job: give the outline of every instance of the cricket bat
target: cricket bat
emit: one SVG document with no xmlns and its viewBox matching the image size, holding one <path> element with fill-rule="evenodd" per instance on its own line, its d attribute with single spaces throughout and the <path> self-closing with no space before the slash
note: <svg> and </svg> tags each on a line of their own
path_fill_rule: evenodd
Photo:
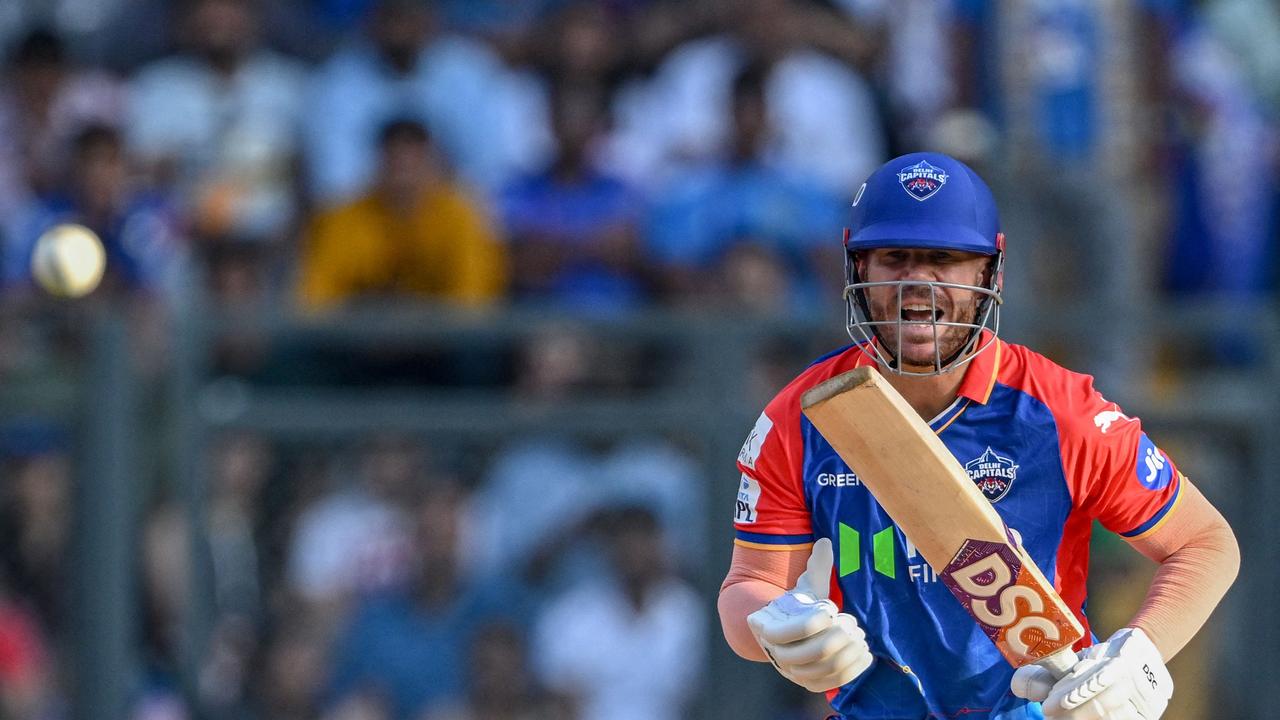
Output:
<svg viewBox="0 0 1280 720">
<path fill-rule="evenodd" d="M 800 402 L 804 413 L 857 476 L 1012 666 L 1039 663 L 1060 678 L 1077 661 L 1071 646 L 1084 635 L 1082 626 L 941 440 L 892 386 L 871 367 L 862 367 L 830 379 L 805 392 Z"/>
</svg>

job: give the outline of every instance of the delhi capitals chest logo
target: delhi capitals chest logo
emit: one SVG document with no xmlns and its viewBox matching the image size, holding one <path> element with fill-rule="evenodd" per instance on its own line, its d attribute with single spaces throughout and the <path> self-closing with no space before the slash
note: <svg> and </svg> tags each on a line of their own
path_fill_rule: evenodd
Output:
<svg viewBox="0 0 1280 720">
<path fill-rule="evenodd" d="M 989 446 L 981 456 L 965 464 L 966 472 L 990 502 L 994 503 L 1006 495 L 1016 477 L 1018 465 L 1008 458 L 999 456 Z"/>
<path fill-rule="evenodd" d="M 948 176 L 944 170 L 932 165 L 924 159 L 914 165 L 902 169 L 897 174 L 900 184 L 911 196 L 920 201 L 924 201 L 935 194 L 947 182 Z"/>
</svg>

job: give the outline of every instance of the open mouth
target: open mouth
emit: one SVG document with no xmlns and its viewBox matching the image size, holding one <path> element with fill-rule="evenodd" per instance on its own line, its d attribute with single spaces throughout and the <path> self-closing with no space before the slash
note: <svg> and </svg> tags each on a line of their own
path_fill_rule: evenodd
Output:
<svg viewBox="0 0 1280 720">
<path fill-rule="evenodd" d="M 944 313 L 942 309 L 933 307 L 931 304 L 917 303 L 907 303 L 902 306 L 900 310 L 900 319 L 903 321 L 917 323 L 925 323 L 936 322 L 942 319 Z"/>
</svg>

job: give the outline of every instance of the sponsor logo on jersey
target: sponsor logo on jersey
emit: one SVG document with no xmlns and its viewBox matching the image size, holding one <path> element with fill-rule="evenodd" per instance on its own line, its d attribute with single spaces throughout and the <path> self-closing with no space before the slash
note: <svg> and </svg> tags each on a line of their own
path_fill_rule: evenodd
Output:
<svg viewBox="0 0 1280 720">
<path fill-rule="evenodd" d="M 1164 454 L 1148 437 L 1145 433 L 1141 433 L 1139 440 L 1135 468 L 1135 472 L 1138 480 L 1142 486 L 1149 490 L 1161 490 L 1168 486 L 1173 476 L 1172 465 Z"/>
<path fill-rule="evenodd" d="M 754 469 L 764 443 L 773 426 L 773 422 L 766 414 L 762 412 L 741 448 L 737 461 L 749 469 Z"/>
<path fill-rule="evenodd" d="M 856 474 L 850 472 L 848 473 L 820 473 L 816 479 L 817 485 L 821 487 L 856 487 L 861 486 L 861 482 Z"/>
<path fill-rule="evenodd" d="M 990 502 L 994 503 L 1005 496 L 1016 478 L 1019 465 L 1015 464 L 1011 459 L 997 455 L 989 445 L 981 456 L 965 464 L 965 471 Z"/>
<path fill-rule="evenodd" d="M 1117 410 L 1106 410 L 1096 414 L 1093 420 L 1096 427 L 1104 434 L 1110 429 L 1113 424 L 1119 421 L 1131 421 L 1134 419 Z"/>
<path fill-rule="evenodd" d="M 932 165 L 925 160 L 902 169 L 896 174 L 901 185 L 911 196 L 920 201 L 924 201 L 935 194 L 947 182 L 948 176 L 944 170 Z"/>
<path fill-rule="evenodd" d="M 904 562 L 899 562 L 897 526 L 890 525 L 873 533 L 861 532 L 842 522 L 838 526 L 837 548 L 838 560 L 838 577 L 843 578 L 863 570 L 894 580 L 901 576 L 913 583 L 933 583 L 939 579 L 938 575 L 923 559 L 913 544 L 903 536 L 905 551 Z M 900 566 L 905 572 L 899 572 Z"/>
<path fill-rule="evenodd" d="M 757 516 L 757 506 L 761 489 L 757 480 L 745 474 L 742 474 L 737 495 L 734 519 L 736 523 L 745 524 L 755 523 Z"/>
</svg>

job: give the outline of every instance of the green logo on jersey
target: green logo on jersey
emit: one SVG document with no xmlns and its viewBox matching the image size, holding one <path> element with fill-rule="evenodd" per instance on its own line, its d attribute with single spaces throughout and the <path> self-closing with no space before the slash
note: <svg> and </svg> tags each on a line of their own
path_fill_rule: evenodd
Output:
<svg viewBox="0 0 1280 720">
<path fill-rule="evenodd" d="M 858 531 L 843 523 L 839 523 L 839 577 L 844 577 L 858 571 L 861 567 L 862 553 L 861 535 Z M 892 579 L 896 578 L 896 573 L 894 527 L 890 526 L 872 535 L 872 546 L 873 566 L 875 571 Z"/>
</svg>

